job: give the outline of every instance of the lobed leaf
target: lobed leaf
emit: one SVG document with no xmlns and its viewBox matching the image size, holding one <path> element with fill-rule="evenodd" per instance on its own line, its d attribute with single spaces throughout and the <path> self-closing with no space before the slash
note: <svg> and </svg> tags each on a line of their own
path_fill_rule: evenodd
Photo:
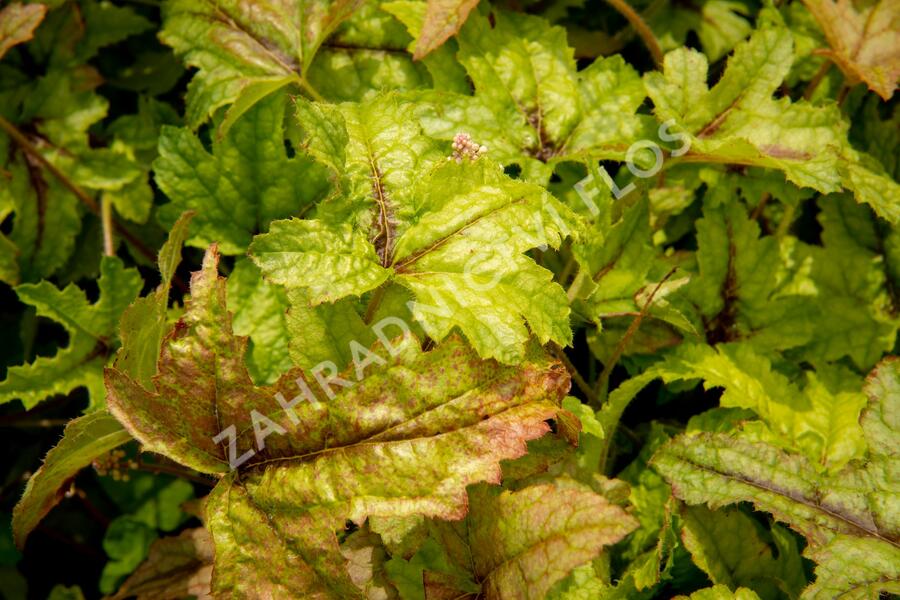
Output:
<svg viewBox="0 0 900 600">
<path fill-rule="evenodd" d="M 711 61 L 717 61 L 728 53 L 751 33 L 752 28 L 748 20 L 750 13 L 747 6 L 742 3 L 725 0 L 708 0 L 689 6 L 667 5 L 656 11 L 648 11 L 648 26 L 654 31 L 663 50 L 668 50 L 685 45 L 690 32 L 695 32 L 705 53 Z"/>
<path fill-rule="evenodd" d="M 645 74 L 644 80 L 659 121 L 672 121 L 690 137 L 689 157 L 696 161 L 757 166 L 781 170 L 789 182 L 825 193 L 838 191 L 843 187 L 854 191 L 857 201 L 870 204 L 879 215 L 894 223 L 900 216 L 893 198 L 897 196 L 897 185 L 878 164 L 853 149 L 847 140 L 847 127 L 835 105 L 816 107 L 802 101 L 792 102 L 787 98 L 773 99 L 772 95 L 787 75 L 794 57 L 791 33 L 784 27 L 764 27 L 736 48 L 721 79 L 710 89 L 707 84 L 708 59 L 698 52 L 684 48 L 667 53 L 663 71 Z"/>
<path fill-rule="evenodd" d="M 307 73 L 321 44 L 360 4 L 359 0 L 296 0 L 289 3 L 260 6 L 241 0 L 226 2 L 171 0 L 166 3 L 161 39 L 183 57 L 185 63 L 198 69 L 188 88 L 186 117 L 189 125 L 195 129 L 206 120 L 219 108 L 232 103 L 246 95 L 239 111 L 246 110 L 253 101 L 261 98 L 260 86 L 291 81 L 299 85 L 306 85 Z"/>
<path fill-rule="evenodd" d="M 795 543 L 791 553 L 786 552 L 784 547 L 778 548 L 777 556 L 763 535 L 760 526 L 749 516 L 735 508 L 728 508 L 711 511 L 702 506 L 686 507 L 682 510 L 682 540 L 697 566 L 707 573 L 714 584 L 723 584 L 734 590 L 738 588 L 750 588 L 762 597 L 779 597 L 783 592 L 795 598 L 806 585 L 806 578 L 802 568 L 800 555 Z"/>
<path fill-rule="evenodd" d="M 897 231 L 885 226 L 866 207 L 854 205 L 848 197 L 842 195 L 823 199 L 819 204 L 821 210 L 818 219 L 822 227 L 822 247 L 811 247 L 810 253 L 813 260 L 811 276 L 818 292 L 817 302 L 823 315 L 842 314 L 842 319 L 817 319 L 812 338 L 804 351 L 815 360 L 836 360 L 847 355 L 859 369 L 868 370 L 887 352 L 893 348 L 899 322 L 894 307 L 897 301 L 892 291 L 899 276 L 890 268 Z"/>
<path fill-rule="evenodd" d="M 411 291 L 415 299 L 409 308 L 428 336 L 441 341 L 456 326 L 483 356 L 509 363 L 523 359 L 528 326 L 543 344 L 550 339 L 565 345 L 569 340 L 568 303 L 562 289 L 551 281 L 551 273 L 535 264 L 524 252 L 545 245 L 557 246 L 571 218 L 569 211 L 539 187 L 510 179 L 486 159 L 455 161 L 440 156 L 437 144 L 421 135 L 416 125 L 403 117 L 404 103 L 392 95 L 370 103 L 333 107 L 299 104 L 311 154 L 333 171 L 336 194 L 318 208 L 317 219 L 274 222 L 269 233 L 255 237 L 250 254 L 268 280 L 286 286 L 293 296 L 312 306 L 360 295 L 393 281 Z"/>
<path fill-rule="evenodd" d="M 808 600 L 830 598 L 879 598 L 882 593 L 893 594 L 900 593 L 900 550 L 894 545 L 877 540 L 839 535 L 825 545 L 814 549 L 808 555 L 818 564 L 815 570 L 816 580 L 802 592 L 801 599 Z"/>
<path fill-rule="evenodd" d="M 283 290 L 263 280 L 258 268 L 250 261 L 244 258 L 236 262 L 227 282 L 227 306 L 233 317 L 233 327 L 235 334 L 248 337 L 250 341 L 247 359 L 247 366 L 254 381 L 260 383 L 271 383 L 292 366 L 289 350 L 289 338 L 285 313 L 288 307 L 288 302 Z"/>
<path fill-rule="evenodd" d="M 749 408 L 762 418 L 774 432 L 784 437 L 787 446 L 805 453 L 810 459 L 835 473 L 853 459 L 863 458 L 865 450 L 864 432 L 859 423 L 860 413 L 865 405 L 865 396 L 858 391 L 858 380 L 845 370 L 834 367 L 821 367 L 818 373 L 806 372 L 806 384 L 802 389 L 772 367 L 770 360 L 743 344 L 722 344 L 715 349 L 705 346 L 682 346 L 653 370 L 667 382 L 701 377 L 706 388 L 721 387 L 725 389 L 719 403 L 723 407 Z"/>
<path fill-rule="evenodd" d="M 853 597 L 853 588 L 894 589 L 894 568 L 890 565 L 900 546 L 900 514 L 898 510 L 897 445 L 896 391 L 900 380 L 900 363 L 895 359 L 886 359 L 871 373 L 866 390 L 870 401 L 860 420 L 869 448 L 868 460 L 853 462 L 835 475 L 820 475 L 805 457 L 783 451 L 764 441 L 756 440 L 746 434 L 697 433 L 684 435 L 674 439 L 656 454 L 652 463 L 670 482 L 676 496 L 692 504 L 705 503 L 714 508 L 740 501 L 750 501 L 759 509 L 769 512 L 808 538 L 808 556 L 821 561 L 817 581 L 807 594 L 846 593 Z M 848 572 L 838 571 L 834 550 L 839 547 L 851 554 L 864 547 L 871 550 L 874 562 L 870 568 L 858 568 Z"/>
<path fill-rule="evenodd" d="M 156 373 L 157 362 L 165 331 L 168 305 L 169 291 L 177 267 L 181 259 L 182 246 L 189 235 L 190 224 L 194 216 L 194 212 L 184 212 L 171 228 L 167 239 L 158 253 L 158 265 L 162 281 L 153 294 L 137 299 L 123 311 L 119 324 L 119 332 L 122 345 L 115 359 L 116 366 L 140 383 L 146 385 Z"/>
<path fill-rule="evenodd" d="M 653 463 L 672 483 L 675 494 L 691 503 L 707 502 L 712 508 L 739 501 L 751 501 L 760 509 L 772 513 L 815 542 L 823 543 L 838 533 L 883 537 L 876 519 L 877 507 L 870 505 L 870 482 L 865 475 L 851 471 L 839 480 L 820 477 L 805 458 L 783 452 L 766 444 L 727 434 L 699 433 L 674 440 L 656 456 Z"/>
<path fill-rule="evenodd" d="M 748 217 L 744 207 L 736 202 L 723 207 L 704 206 L 702 219 L 696 221 L 698 250 L 696 255 L 698 272 L 679 294 L 691 303 L 682 307 L 682 312 L 691 317 L 710 343 L 746 340 L 759 348 L 783 350 L 802 345 L 810 339 L 818 315 L 808 296 L 784 290 L 788 274 L 781 258 L 778 240 L 772 236 L 760 236 L 759 226 Z"/>
<path fill-rule="evenodd" d="M 646 95 L 637 73 L 618 56 L 596 61 L 587 68 L 576 72 L 572 49 L 568 47 L 564 30 L 536 17 L 494 10 L 489 15 L 474 15 L 459 32 L 459 57 L 475 86 L 475 96 L 444 93 L 424 93 L 417 97 L 423 102 L 418 113 L 426 132 L 441 139 L 451 139 L 458 132 L 477 133 L 480 142 L 486 144 L 494 158 L 504 164 L 517 164 L 522 168 L 525 179 L 546 184 L 557 162 L 591 159 L 622 159 L 631 143 L 649 134 L 646 120 L 635 114 Z"/>
<path fill-rule="evenodd" d="M 35 307 L 37 314 L 54 320 L 61 324 L 69 335 L 69 344 L 50 357 L 38 357 L 32 363 L 8 368 L 6 377 L 0 384 L 0 403 L 19 398 L 28 410 L 47 397 L 56 394 L 67 394 L 74 389 L 83 386 L 88 388 L 91 408 L 102 407 L 105 395 L 101 381 L 102 371 L 115 344 L 119 317 L 140 292 L 142 281 L 136 269 L 126 269 L 119 258 L 103 257 L 100 267 L 99 298 L 96 303 L 90 304 L 84 292 L 73 283 L 61 290 L 47 281 L 17 286 L 16 291 L 21 301 Z"/>
<path fill-rule="evenodd" d="M 229 464 L 243 467 L 224 476 L 207 501 L 206 517 L 217 548 L 213 589 L 249 596 L 292 593 L 323 597 L 358 597 L 359 591 L 349 577 L 334 534 L 348 519 L 361 525 L 369 517 L 428 516 L 459 520 L 466 512 L 465 487 L 480 481 L 499 482 L 499 461 L 524 455 L 526 442 L 548 431 L 546 420 L 554 416 L 569 384 L 564 369 L 536 355 L 516 368 L 482 360 L 459 340 L 452 338 L 424 354 L 412 338 L 402 338 L 388 346 L 375 346 L 353 362 L 357 383 L 349 382 L 350 372 L 316 380 L 329 403 L 321 404 L 311 390 L 313 383 L 297 369 L 286 374 L 273 386 L 254 386 L 244 364 L 246 340 L 233 335 L 225 301 L 225 281 L 217 275 L 218 256 L 214 247 L 205 256 L 203 269 L 192 277 L 192 293 L 183 316 L 165 336 L 157 370 L 149 390 L 115 367 L 106 370 L 110 409 L 145 447 L 202 472 L 226 472 Z M 301 385 L 300 393 L 288 404 L 291 385 Z M 227 428 L 234 443 L 218 444 Z M 240 462 L 234 459 L 247 453 L 250 457 Z"/>
<path fill-rule="evenodd" d="M 163 127 L 159 141 L 159 156 L 154 163 L 155 181 L 172 201 L 161 208 L 159 214 L 162 223 L 170 227 L 180 214 L 188 210 L 196 211 L 188 244 L 203 247 L 217 241 L 225 254 L 239 254 L 245 251 L 254 234 L 266 230 L 272 220 L 300 214 L 324 193 L 326 186 L 323 173 L 305 156 L 286 157 L 283 123 L 286 99 L 284 94 L 274 94 L 249 109 L 233 126 L 224 137 L 213 141 L 211 153 L 207 152 L 199 138 L 185 128 Z M 281 173 L 278 177 L 271 177 L 272 172 Z"/>
</svg>

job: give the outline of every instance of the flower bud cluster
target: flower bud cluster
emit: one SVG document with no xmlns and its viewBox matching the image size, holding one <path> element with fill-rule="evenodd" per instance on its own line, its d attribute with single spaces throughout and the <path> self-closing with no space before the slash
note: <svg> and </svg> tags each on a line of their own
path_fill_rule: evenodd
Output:
<svg viewBox="0 0 900 600">
<path fill-rule="evenodd" d="M 454 160 L 459 164 L 465 159 L 475 160 L 487 152 L 488 148 L 484 145 L 480 145 L 472 140 L 471 136 L 466 133 L 459 133 L 454 136 L 452 145 L 453 153 L 449 159 Z"/>
<path fill-rule="evenodd" d="M 92 466 L 99 475 L 104 476 L 108 475 L 117 481 L 129 481 L 128 470 L 137 469 L 138 465 L 136 461 L 132 459 L 125 460 L 126 452 L 120 449 L 116 449 L 103 456 L 97 458 L 92 462 Z"/>
</svg>

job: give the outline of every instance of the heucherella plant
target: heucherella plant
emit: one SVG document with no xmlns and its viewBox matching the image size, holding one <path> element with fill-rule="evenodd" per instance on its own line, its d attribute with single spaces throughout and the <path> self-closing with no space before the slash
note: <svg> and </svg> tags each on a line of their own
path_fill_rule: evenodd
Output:
<svg viewBox="0 0 900 600">
<path fill-rule="evenodd" d="M 630 599 L 761 600 L 900 596 L 900 240 L 900 115 L 892 99 L 900 72 L 896 1 L 597 0 L 505 3 L 471 0 L 165 0 L 153 4 L 66 0 L 52 3 L 9 3 L 0 10 L 0 278 L 9 345 L 0 386 L 0 425 L 14 450 L 0 487 L 0 573 L 4 597 L 183 599 Z M 77 573 L 34 570 L 45 564 L 77 565 Z"/>
</svg>

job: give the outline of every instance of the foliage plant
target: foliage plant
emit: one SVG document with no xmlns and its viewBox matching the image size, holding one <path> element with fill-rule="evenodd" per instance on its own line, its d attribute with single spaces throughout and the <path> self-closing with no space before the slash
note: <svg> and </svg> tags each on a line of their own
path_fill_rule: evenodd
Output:
<svg viewBox="0 0 900 600">
<path fill-rule="evenodd" d="M 107 598 L 536 599 L 688 598 L 698 600 L 877 598 L 900 594 L 900 359 L 896 358 L 900 318 L 900 115 L 893 97 L 900 74 L 900 4 L 895 0 L 561 0 L 516 2 L 464 0 L 58 0 L 6 3 L 0 10 L 0 272 L 6 345 L 0 395 L 5 465 L 0 491 L 0 594 L 5 598 Z"/>
</svg>

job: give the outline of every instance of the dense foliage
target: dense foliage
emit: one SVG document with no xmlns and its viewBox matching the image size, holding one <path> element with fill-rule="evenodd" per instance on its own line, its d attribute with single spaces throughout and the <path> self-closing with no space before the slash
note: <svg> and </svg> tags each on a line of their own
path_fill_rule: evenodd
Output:
<svg viewBox="0 0 900 600">
<path fill-rule="evenodd" d="M 0 386 L 4 466 L 0 489 L 0 595 L 4 598 L 108 598 L 535 599 L 691 598 L 697 600 L 873 598 L 900 593 L 900 360 L 896 359 L 900 310 L 900 114 L 893 96 L 900 73 L 900 4 L 895 0 L 525 0 L 279 0 L 59 0 L 43 3 L 7 2 L 0 10 L 0 267 L 5 371 Z"/>
</svg>

